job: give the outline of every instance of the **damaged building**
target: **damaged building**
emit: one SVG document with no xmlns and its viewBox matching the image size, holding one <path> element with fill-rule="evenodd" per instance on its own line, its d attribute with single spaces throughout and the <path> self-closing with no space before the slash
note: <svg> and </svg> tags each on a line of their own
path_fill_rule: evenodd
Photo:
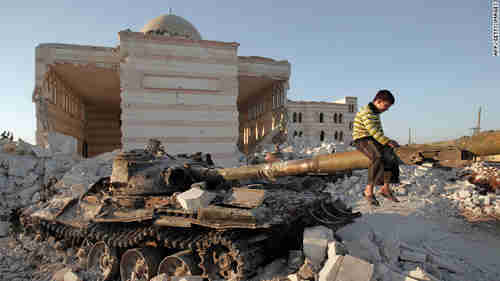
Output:
<svg viewBox="0 0 500 281">
<path fill-rule="evenodd" d="M 238 148 L 244 151 L 244 132 L 257 123 L 259 134 L 266 134 L 262 129 L 268 123 L 280 122 L 283 118 L 291 67 L 288 61 L 277 61 L 269 58 L 238 56 L 239 43 L 207 40 L 202 38 L 199 32 L 189 21 L 170 13 L 154 19 L 145 25 L 140 32 L 125 30 L 118 32 L 119 44 L 115 47 L 88 46 L 52 43 L 40 44 L 36 47 L 35 86 L 33 94 L 37 117 L 36 138 L 37 144 L 55 147 L 63 144 L 84 157 L 90 157 L 119 148 L 127 150 L 144 147 L 150 137 L 157 138 L 168 146 L 169 151 L 175 153 L 186 153 L 196 151 L 210 152 L 215 160 L 221 162 L 230 158 Z"/>
<path fill-rule="evenodd" d="M 287 103 L 287 109 L 290 116 L 290 123 L 288 127 L 289 133 L 294 138 L 302 138 L 307 139 L 311 142 L 315 143 L 328 141 L 329 142 L 342 143 L 349 144 L 352 140 L 352 133 L 354 118 L 357 111 L 357 97 L 348 96 L 333 102 L 329 102 L 323 101 L 319 102 L 315 101 L 293 101 L 289 100 Z"/>
</svg>

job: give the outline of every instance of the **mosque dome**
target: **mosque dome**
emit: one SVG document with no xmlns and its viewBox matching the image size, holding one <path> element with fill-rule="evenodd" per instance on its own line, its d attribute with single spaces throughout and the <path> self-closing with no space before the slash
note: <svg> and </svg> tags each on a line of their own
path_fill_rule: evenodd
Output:
<svg viewBox="0 0 500 281">
<path fill-rule="evenodd" d="M 142 28 L 141 31 L 146 34 L 152 34 L 168 36 L 175 37 L 181 37 L 193 40 L 202 40 L 201 36 L 197 29 L 188 21 L 181 17 L 171 14 L 163 15 L 153 19 Z"/>
</svg>

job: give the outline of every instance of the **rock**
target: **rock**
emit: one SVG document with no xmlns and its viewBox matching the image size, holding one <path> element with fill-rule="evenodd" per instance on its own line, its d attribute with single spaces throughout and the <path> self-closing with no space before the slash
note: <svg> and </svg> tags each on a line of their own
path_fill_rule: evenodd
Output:
<svg viewBox="0 0 500 281">
<path fill-rule="evenodd" d="M 32 146 L 32 150 L 36 157 L 37 156 L 39 158 L 47 158 L 52 156 L 52 152 L 48 149 L 46 149 L 40 146 Z"/>
<path fill-rule="evenodd" d="M 427 255 L 420 253 L 419 253 L 404 249 L 402 249 L 400 253 L 400 259 L 402 260 L 414 262 L 425 263 L 427 258 Z"/>
<path fill-rule="evenodd" d="M 375 235 L 371 226 L 364 222 L 357 221 L 340 229 L 336 233 L 342 240 L 347 249 L 348 253 L 351 255 L 374 263 L 382 259 L 377 245 L 373 242 L 375 237 Z"/>
<path fill-rule="evenodd" d="M 52 275 L 52 280 L 55 281 L 65 281 L 65 275 L 67 272 L 71 272 L 71 269 L 69 268 L 64 268 L 55 272 L 53 276 Z"/>
<path fill-rule="evenodd" d="M 481 200 L 484 206 L 488 206 L 491 205 L 491 199 L 489 195 L 485 196 L 482 196 Z"/>
<path fill-rule="evenodd" d="M 406 281 L 413 281 L 416 279 L 414 278 L 419 278 L 416 280 L 428 281 L 432 280 L 427 276 L 426 272 L 419 267 L 417 267 L 417 268 L 409 272 L 407 277 L 403 280 Z"/>
<path fill-rule="evenodd" d="M 169 279 L 167 275 L 168 274 L 163 273 L 161 274 L 160 274 L 150 279 L 150 281 L 168 281 Z"/>
<path fill-rule="evenodd" d="M 337 280 L 337 275 L 339 271 L 340 265 L 341 265 L 344 258 L 344 256 L 337 256 L 329 257 L 329 258 L 325 263 L 323 267 L 319 273 L 319 281 L 326 281 Z"/>
<path fill-rule="evenodd" d="M 291 272 L 295 272 L 304 264 L 305 258 L 303 251 L 297 250 L 291 250 L 290 252 L 289 250 L 288 261 L 288 270 Z"/>
<path fill-rule="evenodd" d="M 328 250 L 327 254 L 328 258 L 333 258 L 338 255 L 343 255 L 347 254 L 347 250 L 343 244 L 337 241 L 333 240 L 328 243 Z"/>
<path fill-rule="evenodd" d="M 8 171 L 8 176 L 26 177 L 30 171 L 34 169 L 38 162 L 38 161 L 35 157 L 31 156 L 14 156 L 8 159 L 9 170 Z"/>
<path fill-rule="evenodd" d="M 314 278 L 317 274 L 316 275 L 317 270 L 313 265 L 310 260 L 306 258 L 305 262 L 302 266 L 297 273 L 297 276 L 302 280 L 307 280 L 314 279 Z"/>
<path fill-rule="evenodd" d="M 22 200 L 26 202 L 27 201 L 31 202 L 32 198 L 34 193 L 39 192 L 41 187 L 39 185 L 35 185 L 33 186 L 32 186 L 23 190 L 18 194 Z"/>
<path fill-rule="evenodd" d="M 324 261 L 326 256 L 326 252 L 329 241 L 333 240 L 333 231 L 325 226 L 316 226 L 304 229 L 303 240 L 303 250 L 306 257 L 311 261 L 314 266 L 319 268 Z"/>
<path fill-rule="evenodd" d="M 54 132 L 50 132 L 47 137 L 47 141 L 49 144 L 48 148 L 52 151 L 55 152 L 63 154 L 71 154 L 77 151 L 77 139 L 71 136 L 68 136 L 60 133 Z"/>
<path fill-rule="evenodd" d="M 0 221 L 0 237 L 4 237 L 8 236 L 9 233 L 10 223 L 6 221 Z"/>
<path fill-rule="evenodd" d="M 70 270 L 68 271 L 64 274 L 64 281 L 82 281 L 82 280 L 78 275 L 73 272 L 73 271 Z"/>
<path fill-rule="evenodd" d="M 9 143 L 7 143 L 2 146 L 2 152 L 8 153 L 11 154 L 15 154 L 16 150 L 16 144 L 13 142 Z"/>
<path fill-rule="evenodd" d="M 199 188 L 192 188 L 182 193 L 177 196 L 177 200 L 182 207 L 187 210 L 196 210 L 203 207 L 207 207 L 211 201 L 215 198 L 215 194 L 208 191 L 205 191 Z"/>
<path fill-rule="evenodd" d="M 299 278 L 297 273 L 293 273 L 295 274 L 291 274 L 287 276 L 287 279 L 291 281 L 299 281 Z"/>
<path fill-rule="evenodd" d="M 33 204 L 38 202 L 39 200 L 40 202 L 40 194 L 41 193 L 37 192 L 33 194 L 31 201 Z"/>
<path fill-rule="evenodd" d="M 16 154 L 23 155 L 25 155 L 34 154 L 32 149 L 32 145 L 28 143 L 23 141 L 22 139 L 18 139 L 17 143 L 16 144 Z"/>
<path fill-rule="evenodd" d="M 336 280 L 347 281 L 370 281 L 373 274 L 374 267 L 373 264 L 367 263 L 367 262 L 352 256 L 347 255 L 344 256 L 337 275 Z"/>
</svg>

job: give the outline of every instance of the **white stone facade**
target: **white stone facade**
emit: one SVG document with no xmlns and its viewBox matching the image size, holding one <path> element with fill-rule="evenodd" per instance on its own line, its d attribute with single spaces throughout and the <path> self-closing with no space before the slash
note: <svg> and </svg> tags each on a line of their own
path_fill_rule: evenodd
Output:
<svg viewBox="0 0 500 281">
<path fill-rule="evenodd" d="M 334 102 L 297 101 L 288 100 L 287 104 L 288 116 L 289 118 L 287 131 L 291 138 L 302 138 L 305 143 L 314 144 L 318 144 L 323 141 L 341 143 L 348 145 L 352 140 L 352 128 L 354 119 L 358 106 L 356 97 L 348 96 Z"/>
</svg>

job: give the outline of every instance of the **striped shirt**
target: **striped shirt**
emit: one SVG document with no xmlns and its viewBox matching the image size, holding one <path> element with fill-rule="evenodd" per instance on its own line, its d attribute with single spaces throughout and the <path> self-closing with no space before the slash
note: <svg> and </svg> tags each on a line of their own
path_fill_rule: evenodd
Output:
<svg viewBox="0 0 500 281">
<path fill-rule="evenodd" d="M 371 136 L 377 141 L 383 145 L 387 144 L 391 140 L 384 135 L 384 133 L 380 118 L 380 113 L 372 103 L 369 104 L 361 108 L 356 115 L 354 119 L 354 123 L 352 137 L 353 135 L 353 140 L 359 139 Z"/>
</svg>

